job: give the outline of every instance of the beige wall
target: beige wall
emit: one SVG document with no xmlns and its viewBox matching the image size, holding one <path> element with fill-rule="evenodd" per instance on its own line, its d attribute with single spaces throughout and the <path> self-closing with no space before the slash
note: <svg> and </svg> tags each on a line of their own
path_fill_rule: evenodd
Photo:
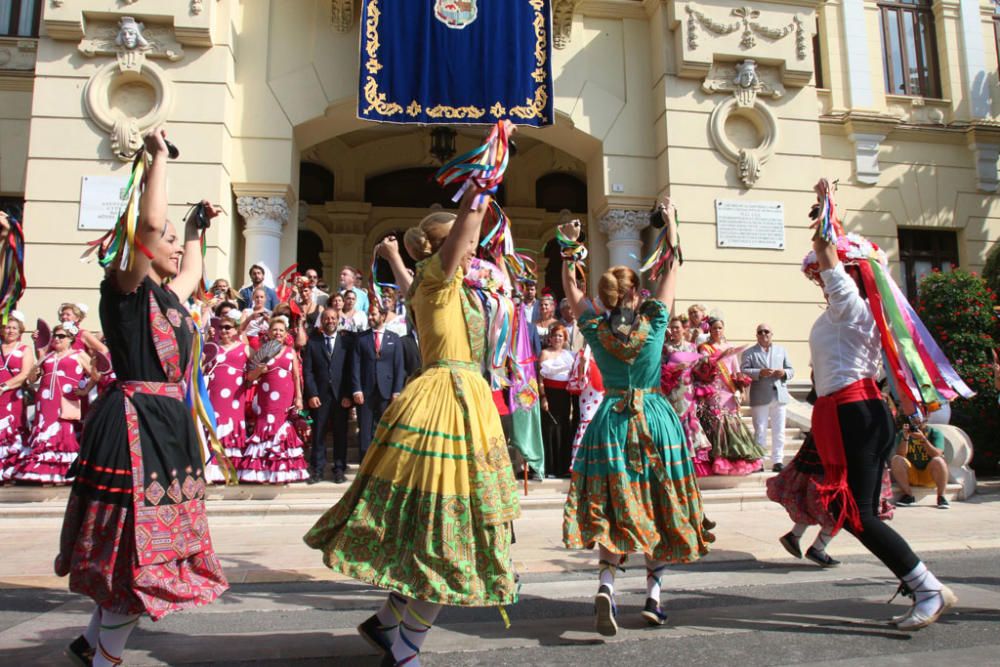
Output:
<svg viewBox="0 0 1000 667">
<path fill-rule="evenodd" d="M 820 295 L 797 271 L 810 237 L 805 213 L 813 198 L 810 188 L 820 174 L 841 180 L 838 198 L 848 228 L 866 233 L 896 258 L 898 227 L 938 227 L 958 230 L 963 267 L 977 271 L 1000 232 L 997 196 L 982 189 L 992 147 L 1000 147 L 995 121 L 1000 100 L 990 95 L 987 118 L 973 119 L 975 85 L 997 88 L 997 67 L 990 4 L 979 6 L 983 71 L 969 77 L 967 41 L 958 0 L 935 3 L 944 101 L 885 96 L 876 3 L 798 0 L 753 3 L 761 26 L 802 26 L 802 32 L 741 46 L 742 29 L 728 35 L 715 35 L 686 12 L 688 7 L 721 24 L 733 23 L 738 1 L 672 2 L 620 0 L 577 2 L 567 47 L 554 51 L 556 126 L 522 131 L 530 148 L 518 157 L 508 176 L 509 208 L 522 240 L 537 246 L 549 238 L 556 216 L 534 209 L 533 180 L 550 170 L 566 170 L 587 181 L 593 273 L 608 266 L 608 240 L 600 224 L 611 209 L 643 210 L 665 193 L 679 202 L 686 260 L 678 293 L 680 307 L 698 301 L 724 313 L 732 340 L 749 341 L 757 321 L 768 320 L 805 378 L 807 330 L 819 312 Z M 113 56 L 84 57 L 78 52 L 80 16 L 103 20 L 125 13 L 173 30 L 185 53 L 177 62 L 156 60 L 169 77 L 176 98 L 166 120 L 184 156 L 170 171 L 171 212 L 180 217 L 186 202 L 207 196 L 226 205 L 228 215 L 212 230 L 209 273 L 242 282 L 245 259 L 233 195 L 283 193 L 291 210 L 279 251 L 283 267 L 294 260 L 298 213 L 298 164 L 304 159 L 321 163 L 336 174 L 335 202 L 303 212 L 301 225 L 320 234 L 329 270 L 347 262 L 366 265 L 370 241 L 380 230 L 418 219 L 420 209 L 374 209 L 363 202 L 364 177 L 427 163 L 426 129 L 383 134 L 354 117 L 358 64 L 358 19 L 345 32 L 333 28 L 326 0 L 204 2 L 197 16 L 186 0 L 138 0 L 125 8 L 110 0 L 67 0 L 60 9 L 46 6 L 34 78 L 30 85 L 0 71 L 0 194 L 23 194 L 28 201 L 29 279 L 34 287 L 23 304 L 30 317 L 52 314 L 56 303 L 72 297 L 96 302 L 97 268 L 76 262 L 83 243 L 95 236 L 75 231 L 81 175 L 121 173 L 127 166 L 111 157 L 108 136 L 89 117 L 80 97 L 88 78 Z M 762 102 L 775 115 L 780 138 L 752 188 L 713 144 L 708 126 L 714 108 L 733 94 L 702 90 L 712 65 L 755 58 L 763 80 L 784 88 L 783 97 Z M 785 202 L 786 250 L 745 250 L 716 248 L 714 199 L 775 200 Z M 867 47 L 871 105 L 854 108 L 844 17 L 850 7 L 860 8 L 865 31 L 851 36 Z M 878 173 L 861 179 L 857 133 L 878 135 Z M 754 147 L 760 134 L 747 119 L 731 119 L 724 133 L 740 145 Z M 825 89 L 818 91 L 812 78 L 812 35 L 818 10 Z M 472 145 L 473 135 L 463 133 L 459 141 Z"/>
</svg>

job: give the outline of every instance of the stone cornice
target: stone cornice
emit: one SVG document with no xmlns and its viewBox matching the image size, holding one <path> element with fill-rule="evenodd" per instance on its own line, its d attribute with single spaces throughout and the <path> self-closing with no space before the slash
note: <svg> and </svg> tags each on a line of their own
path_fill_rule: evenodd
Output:
<svg viewBox="0 0 1000 667">
<path fill-rule="evenodd" d="M 600 230 L 612 240 L 629 239 L 638 239 L 642 230 L 649 226 L 649 212 L 645 210 L 639 210 L 612 208 L 599 218 L 598 223 Z"/>
<path fill-rule="evenodd" d="M 280 197 L 284 199 L 288 202 L 295 201 L 297 198 L 290 185 L 286 184 L 255 182 L 234 183 L 232 185 L 233 192 L 236 197 L 250 196 L 255 197 Z"/>
<path fill-rule="evenodd" d="M 238 213 L 249 223 L 264 220 L 272 221 L 284 226 L 288 222 L 290 215 L 288 203 L 283 197 L 277 196 L 266 197 L 262 196 L 241 196 L 236 199 Z"/>
</svg>

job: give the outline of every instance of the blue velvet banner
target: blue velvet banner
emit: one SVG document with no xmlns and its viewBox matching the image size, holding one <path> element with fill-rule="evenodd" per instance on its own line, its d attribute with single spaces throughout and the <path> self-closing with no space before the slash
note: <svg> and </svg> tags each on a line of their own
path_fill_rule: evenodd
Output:
<svg viewBox="0 0 1000 667">
<path fill-rule="evenodd" d="M 491 124 L 506 118 L 517 124 L 539 126 L 553 123 L 551 56 L 551 13 L 549 0 L 363 0 L 358 116 L 363 119 L 399 123 L 438 124 Z"/>
</svg>

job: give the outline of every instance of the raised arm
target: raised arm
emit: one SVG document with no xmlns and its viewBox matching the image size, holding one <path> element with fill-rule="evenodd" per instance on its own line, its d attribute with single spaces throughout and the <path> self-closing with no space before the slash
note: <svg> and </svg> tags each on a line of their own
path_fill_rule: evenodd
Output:
<svg viewBox="0 0 1000 667">
<path fill-rule="evenodd" d="M 195 292 L 203 276 L 203 262 L 199 238 L 200 230 L 198 226 L 198 206 L 192 209 L 184 225 L 183 238 L 184 252 L 179 272 L 170 283 L 171 288 L 181 301 L 185 301 Z M 206 217 L 209 221 L 219 215 L 219 210 L 206 200 L 202 200 L 201 205 Z"/>
<path fill-rule="evenodd" d="M 139 215 L 136 232 L 138 240 L 144 244 L 160 237 L 165 233 L 167 221 L 166 167 L 168 153 L 165 141 L 165 130 L 161 127 L 153 130 L 144 137 L 145 150 L 150 159 L 150 163 L 146 170 L 146 183 L 139 202 Z M 111 273 L 116 288 L 122 293 L 128 294 L 135 291 L 149 272 L 151 260 L 137 248 L 130 269 L 120 270 L 115 266 Z"/>
<path fill-rule="evenodd" d="M 577 282 L 576 262 L 564 258 L 562 262 L 561 273 L 563 289 L 568 302 L 576 317 L 580 318 L 587 309 L 589 305 L 585 294 Z M 579 220 L 573 220 L 560 226 L 559 230 L 564 236 L 572 241 L 577 241 L 581 232 L 581 226 Z"/>
<path fill-rule="evenodd" d="M 485 196 L 478 208 L 472 205 L 481 191 L 471 184 L 462 199 L 459 212 L 448 236 L 443 243 L 439 251 L 442 268 L 445 278 L 450 279 L 466 255 L 470 254 L 478 241 L 484 216 L 489 208 L 490 196 Z"/>
<path fill-rule="evenodd" d="M 395 236 L 390 235 L 384 238 L 375 248 L 377 254 L 386 260 L 389 264 L 401 294 L 408 294 L 413 280 L 400 254 L 398 241 Z"/>
<path fill-rule="evenodd" d="M 672 310 L 675 296 L 680 263 L 675 255 L 668 267 L 662 274 L 653 291 L 654 298 L 662 302 L 666 305 L 669 314 Z M 664 199 L 661 209 L 661 215 L 667 227 L 671 247 L 675 248 L 675 253 L 679 251 L 679 240 L 676 223 L 676 207 L 668 197 Z"/>
</svg>

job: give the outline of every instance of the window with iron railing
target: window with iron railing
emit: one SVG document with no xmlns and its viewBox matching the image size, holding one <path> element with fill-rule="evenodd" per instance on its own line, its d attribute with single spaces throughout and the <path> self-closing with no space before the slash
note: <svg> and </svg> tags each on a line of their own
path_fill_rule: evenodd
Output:
<svg viewBox="0 0 1000 667">
<path fill-rule="evenodd" d="M 889 94 L 941 98 L 941 93 L 934 20 L 931 0 L 880 0 L 878 4 L 883 50 L 886 90 Z"/>
<path fill-rule="evenodd" d="M 0 36 L 15 37 L 37 37 L 39 32 L 39 23 L 42 10 L 42 0 L 0 0 Z"/>
</svg>

